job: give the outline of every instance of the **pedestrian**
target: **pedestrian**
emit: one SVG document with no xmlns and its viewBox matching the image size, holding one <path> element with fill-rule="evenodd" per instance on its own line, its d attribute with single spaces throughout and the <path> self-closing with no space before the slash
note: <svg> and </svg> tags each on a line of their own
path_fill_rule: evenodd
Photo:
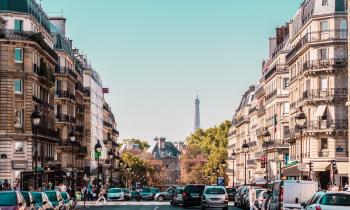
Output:
<svg viewBox="0 0 350 210">
<path fill-rule="evenodd" d="M 106 191 L 103 186 L 98 195 L 98 198 L 96 202 L 97 204 L 102 198 L 103 200 L 105 205 L 106 201 L 105 195 Z"/>
<path fill-rule="evenodd" d="M 255 204 L 256 198 L 256 193 L 255 189 L 251 184 L 249 187 L 249 200 L 250 210 L 256 210 Z"/>
</svg>

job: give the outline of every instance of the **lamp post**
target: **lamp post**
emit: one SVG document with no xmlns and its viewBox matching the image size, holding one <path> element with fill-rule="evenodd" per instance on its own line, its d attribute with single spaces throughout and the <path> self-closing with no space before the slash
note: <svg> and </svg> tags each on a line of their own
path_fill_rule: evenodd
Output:
<svg viewBox="0 0 350 210">
<path fill-rule="evenodd" d="M 72 148 L 71 147 L 72 155 L 72 170 L 71 179 L 72 177 L 71 186 L 73 198 L 75 201 L 75 182 L 74 175 L 75 177 L 74 168 L 74 145 L 76 141 L 76 137 L 74 131 L 73 129 L 69 136 L 70 141 Z"/>
<path fill-rule="evenodd" d="M 34 156 L 35 156 L 34 162 L 35 162 L 34 166 L 35 170 L 34 187 L 35 190 L 39 189 L 38 188 L 38 127 L 40 123 L 41 117 L 41 113 L 39 111 L 35 110 L 36 111 L 32 112 L 31 119 L 32 117 L 32 124 L 34 125 L 35 131 L 35 140 L 34 144 L 35 152 Z"/>
<path fill-rule="evenodd" d="M 302 134 L 303 130 L 306 126 L 307 120 L 307 118 L 305 114 L 302 110 L 302 107 L 300 107 L 299 112 L 296 114 L 295 119 L 295 123 L 298 129 L 300 129 L 300 164 L 304 163 L 303 162 L 303 147 Z M 300 172 L 300 179 L 301 181 L 303 177 L 303 173 L 301 170 Z"/>
<path fill-rule="evenodd" d="M 247 154 L 249 150 L 249 145 L 246 143 L 245 142 L 242 146 L 242 152 L 243 152 L 245 156 L 245 160 L 244 167 L 245 165 L 244 174 L 244 181 L 245 185 L 247 185 L 247 181 L 246 177 L 247 173 L 246 175 L 247 171 L 247 163 L 246 165 L 247 159 Z"/>
<path fill-rule="evenodd" d="M 100 188 L 100 179 L 99 181 L 100 173 L 100 166 L 99 161 L 102 150 L 102 147 L 99 140 L 97 140 L 97 144 L 96 142 L 94 149 L 95 149 L 95 158 L 97 155 L 97 192 L 99 192 Z"/>
<path fill-rule="evenodd" d="M 265 159 L 266 175 L 266 189 L 268 189 L 269 175 L 268 170 L 269 172 L 268 163 L 268 153 L 267 148 L 268 150 L 268 144 L 271 140 L 271 135 L 267 128 L 266 128 L 262 135 L 263 136 L 263 140 L 265 145 Z"/>
<path fill-rule="evenodd" d="M 232 178 L 233 176 L 232 181 L 232 187 L 234 187 L 235 183 L 234 178 L 235 174 L 234 173 L 234 164 L 236 156 L 236 153 L 233 151 L 231 154 L 232 162 L 233 166 L 232 164 Z"/>
</svg>

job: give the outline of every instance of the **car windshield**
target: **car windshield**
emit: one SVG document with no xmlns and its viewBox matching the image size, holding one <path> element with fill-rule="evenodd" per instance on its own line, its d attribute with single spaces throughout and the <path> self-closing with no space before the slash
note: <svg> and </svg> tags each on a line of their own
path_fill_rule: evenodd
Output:
<svg viewBox="0 0 350 210">
<path fill-rule="evenodd" d="M 25 200 L 25 201 L 28 207 L 29 206 L 31 205 L 29 194 L 28 192 L 21 192 L 22 195 Z"/>
<path fill-rule="evenodd" d="M 33 192 L 32 194 L 34 202 L 37 203 L 42 203 L 42 196 L 40 192 Z"/>
<path fill-rule="evenodd" d="M 46 192 L 46 193 L 48 197 L 51 202 L 57 202 L 58 200 L 57 201 L 57 196 L 56 192 L 50 191 L 51 192 Z"/>
<path fill-rule="evenodd" d="M 68 194 L 67 192 L 61 192 L 61 196 L 62 196 L 64 200 L 68 200 L 69 199 Z"/>
<path fill-rule="evenodd" d="M 17 205 L 17 201 L 15 192 L 0 192 L 0 206 L 15 206 Z"/>
<path fill-rule="evenodd" d="M 109 190 L 108 193 L 121 193 L 122 191 L 122 190 L 117 188 L 113 188 Z"/>
<path fill-rule="evenodd" d="M 205 185 L 188 185 L 187 187 L 186 185 L 185 191 L 189 192 L 190 193 L 197 193 L 201 194 L 203 191 L 205 187 L 203 186 Z"/>
<path fill-rule="evenodd" d="M 320 202 L 321 205 L 325 205 L 340 206 L 350 206 L 350 194 L 327 194 L 323 196 Z"/>
<path fill-rule="evenodd" d="M 149 188 L 144 188 L 143 187 L 142 192 L 146 193 L 150 193 L 151 191 L 151 189 Z"/>
<path fill-rule="evenodd" d="M 226 194 L 225 189 L 221 188 L 207 188 L 205 192 L 205 194 Z"/>
</svg>

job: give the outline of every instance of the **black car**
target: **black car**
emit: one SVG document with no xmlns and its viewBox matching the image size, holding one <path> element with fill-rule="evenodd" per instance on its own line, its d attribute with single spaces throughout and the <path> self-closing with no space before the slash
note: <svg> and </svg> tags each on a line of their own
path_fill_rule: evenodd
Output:
<svg viewBox="0 0 350 210">
<path fill-rule="evenodd" d="M 185 208 L 189 206 L 200 206 L 202 202 L 202 196 L 205 186 L 206 185 L 193 184 L 189 184 L 191 185 L 186 185 L 184 188 L 182 196 L 183 198 L 183 208 Z"/>
<path fill-rule="evenodd" d="M 236 188 L 232 187 L 234 188 L 226 188 L 227 194 L 228 192 L 228 197 L 229 201 L 234 201 L 236 192 L 237 192 Z"/>
</svg>

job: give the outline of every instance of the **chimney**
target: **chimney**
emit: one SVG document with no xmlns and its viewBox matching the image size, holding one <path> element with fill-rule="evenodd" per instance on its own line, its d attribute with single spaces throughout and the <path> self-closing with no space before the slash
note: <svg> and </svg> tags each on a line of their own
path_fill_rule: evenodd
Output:
<svg viewBox="0 0 350 210">
<path fill-rule="evenodd" d="M 164 148 L 165 150 L 165 144 L 166 138 L 164 137 L 160 137 L 159 140 L 159 149 L 163 150 Z"/>
<path fill-rule="evenodd" d="M 286 25 L 279 27 L 276 28 L 276 42 L 277 46 L 282 43 L 283 43 L 283 42 L 285 38 L 289 33 L 289 29 L 288 22 Z"/>
<path fill-rule="evenodd" d="M 277 46 L 276 37 L 270 37 L 269 40 L 269 58 L 271 58 L 273 53 Z"/>
<path fill-rule="evenodd" d="M 57 28 L 59 33 L 64 37 L 65 37 L 66 27 L 66 19 L 63 17 L 50 17 L 49 19 L 52 24 Z"/>
</svg>

